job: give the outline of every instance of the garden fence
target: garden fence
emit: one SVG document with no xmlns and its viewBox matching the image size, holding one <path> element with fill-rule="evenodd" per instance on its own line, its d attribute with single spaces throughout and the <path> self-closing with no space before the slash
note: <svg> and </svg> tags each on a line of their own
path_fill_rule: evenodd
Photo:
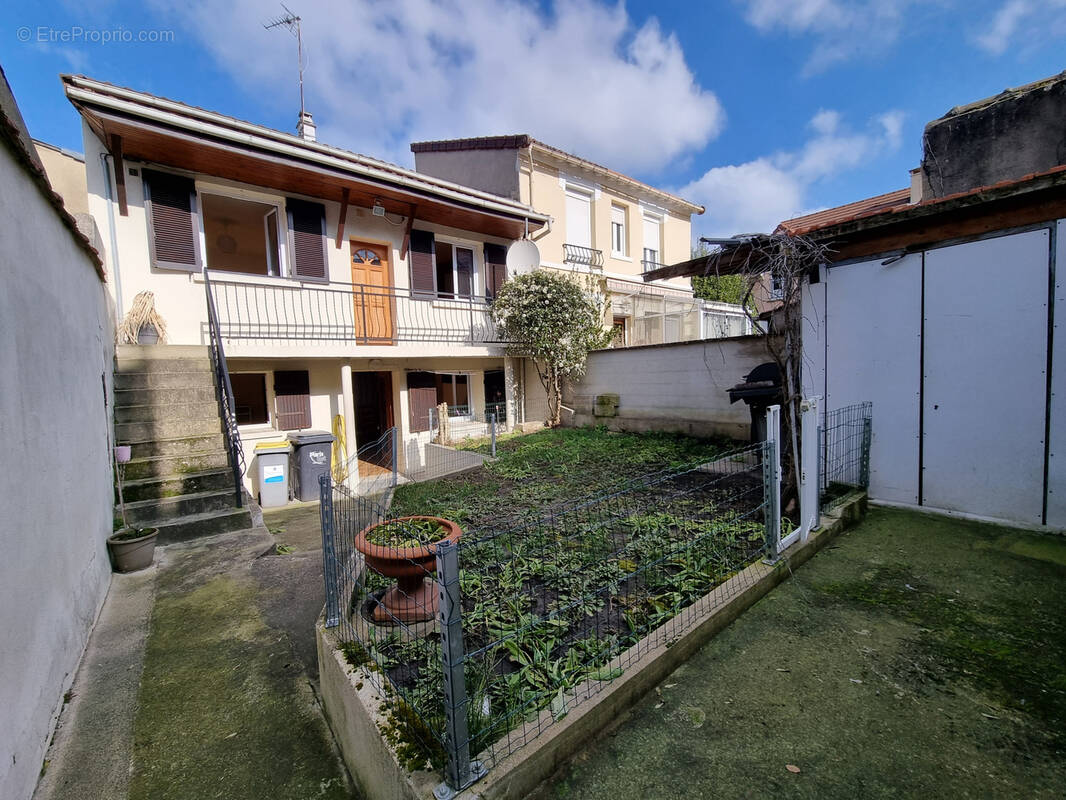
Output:
<svg viewBox="0 0 1066 800">
<path fill-rule="evenodd" d="M 872 402 L 861 402 L 825 412 L 819 427 L 819 497 L 822 510 L 828 510 L 838 505 L 849 492 L 855 489 L 867 489 L 869 485 L 869 469 L 872 438 Z"/>
<path fill-rule="evenodd" d="M 448 798 L 602 690 L 644 654 L 683 635 L 705 612 L 729 600 L 723 585 L 755 560 L 775 561 L 784 547 L 818 527 L 817 492 L 802 534 L 781 529 L 780 444 L 773 435 L 768 441 L 743 447 L 696 467 L 661 471 L 616 482 L 609 490 L 576 502 L 538 510 L 537 515 L 516 525 L 488 525 L 423 549 L 414 546 L 435 523 L 426 518 L 408 518 L 379 527 L 367 541 L 368 527 L 389 520 L 387 495 L 363 495 L 323 477 L 321 499 L 327 627 L 333 628 L 350 662 L 370 668 L 365 673 L 387 697 L 390 727 L 401 759 L 412 769 L 430 763 L 446 776 L 437 796 Z M 827 413 L 820 436 L 807 436 L 812 490 L 839 480 L 862 479 L 868 468 L 870 404 Z M 816 401 L 805 410 L 804 430 L 818 429 Z M 730 593 L 747 588 L 732 582 Z M 439 528 L 430 540 L 448 533 Z"/>
</svg>

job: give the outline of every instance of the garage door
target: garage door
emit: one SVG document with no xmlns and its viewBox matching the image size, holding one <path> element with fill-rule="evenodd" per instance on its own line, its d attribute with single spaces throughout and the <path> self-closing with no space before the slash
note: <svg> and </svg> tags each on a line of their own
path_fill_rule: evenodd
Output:
<svg viewBox="0 0 1066 800">
<path fill-rule="evenodd" d="M 1046 385 L 1049 231 L 1040 230 L 929 251 L 925 255 L 925 317 L 923 419 L 923 505 L 995 518 L 1040 523 L 1042 516 Z"/>
</svg>

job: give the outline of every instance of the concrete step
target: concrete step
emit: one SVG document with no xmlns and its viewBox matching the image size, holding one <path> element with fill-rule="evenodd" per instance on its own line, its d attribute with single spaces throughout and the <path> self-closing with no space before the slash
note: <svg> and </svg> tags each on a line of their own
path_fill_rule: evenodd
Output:
<svg viewBox="0 0 1066 800">
<path fill-rule="evenodd" d="M 197 403 L 206 402 L 217 403 L 213 381 L 210 385 L 196 387 L 174 388 L 139 388 L 116 390 L 114 402 L 116 409 L 139 405 L 156 406 L 167 405 L 173 403 Z"/>
<path fill-rule="evenodd" d="M 158 477 L 125 480 L 123 486 L 124 497 L 127 503 L 153 499 L 159 499 L 206 492 L 232 489 L 234 480 L 232 471 L 227 465 L 225 468 Z M 115 503 L 118 499 L 116 487 Z"/>
<path fill-rule="evenodd" d="M 170 372 L 189 370 L 210 369 L 210 355 L 208 347 L 167 345 L 153 346 L 117 346 L 115 355 L 117 372 L 135 372 L 158 371 Z"/>
<path fill-rule="evenodd" d="M 220 429 L 216 433 L 154 438 L 117 439 L 118 444 L 131 444 L 131 456 L 135 459 L 162 457 L 197 456 L 206 453 L 225 453 L 224 438 Z"/>
<path fill-rule="evenodd" d="M 142 422 L 160 423 L 160 422 L 184 420 L 192 421 L 205 420 L 214 418 L 217 423 L 219 417 L 218 404 L 213 399 L 207 402 L 178 402 L 156 405 L 140 405 L 120 406 L 116 404 L 115 411 L 115 424 Z"/>
<path fill-rule="evenodd" d="M 211 361 L 205 357 L 203 358 L 130 359 L 116 360 L 116 373 L 120 374 L 143 373 L 169 373 L 211 371 Z"/>
<path fill-rule="evenodd" d="M 172 344 L 138 345 L 121 344 L 116 347 L 116 358 L 124 360 L 142 359 L 147 360 L 169 360 L 194 357 L 209 358 L 209 348 L 205 345 L 176 345 Z"/>
<path fill-rule="evenodd" d="M 126 482 L 153 478 L 159 478 L 224 469 L 228 469 L 228 456 L 221 448 L 207 451 L 175 455 L 166 455 L 135 458 L 125 465 Z"/>
<path fill-rule="evenodd" d="M 164 389 L 179 390 L 209 388 L 214 389 L 214 379 L 213 374 L 210 370 L 206 369 L 169 372 L 144 371 L 128 372 L 115 372 L 115 387 L 116 391 L 140 389 Z"/>
<path fill-rule="evenodd" d="M 115 438 L 120 445 L 135 442 L 149 442 L 161 439 L 207 436 L 222 430 L 222 425 L 216 409 L 215 416 L 196 419 L 180 419 L 168 418 L 150 422 L 127 422 L 115 424 Z"/>
<path fill-rule="evenodd" d="M 234 508 L 224 511 L 193 515 L 160 521 L 151 526 L 159 528 L 158 544 L 170 544 L 218 534 L 248 529 L 252 527 L 250 511 L 246 505 L 241 508 Z"/>
<path fill-rule="evenodd" d="M 224 511 L 235 507 L 233 489 L 206 491 L 172 497 L 148 499 L 126 503 L 126 518 L 129 523 L 142 527 L 156 527 L 179 517 Z M 116 508 L 116 516 L 121 517 L 121 511 Z"/>
</svg>

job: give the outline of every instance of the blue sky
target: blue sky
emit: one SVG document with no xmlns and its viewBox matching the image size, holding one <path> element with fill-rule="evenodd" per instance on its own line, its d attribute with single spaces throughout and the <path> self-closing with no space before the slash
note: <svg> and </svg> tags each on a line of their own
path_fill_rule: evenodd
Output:
<svg viewBox="0 0 1066 800">
<path fill-rule="evenodd" d="M 304 18 L 307 106 L 314 113 L 322 141 L 411 166 L 410 140 L 523 132 L 707 205 L 707 213 L 693 222 L 698 233 L 721 234 L 770 229 L 779 219 L 907 186 L 908 169 L 919 164 L 922 126 L 951 108 L 1066 69 L 1066 0 L 734 0 L 726 2 L 519 2 L 515 0 L 292 0 L 287 4 Z M 283 31 L 264 31 L 262 23 L 282 11 L 276 3 L 247 0 L 152 0 L 136 3 L 101 2 L 24 4 L 7 10 L 0 34 L 0 60 L 34 137 L 81 151 L 81 125 L 59 88 L 58 73 L 72 71 L 291 131 L 297 115 L 295 40 Z M 141 36 L 164 30 L 163 42 L 113 41 Z"/>
</svg>

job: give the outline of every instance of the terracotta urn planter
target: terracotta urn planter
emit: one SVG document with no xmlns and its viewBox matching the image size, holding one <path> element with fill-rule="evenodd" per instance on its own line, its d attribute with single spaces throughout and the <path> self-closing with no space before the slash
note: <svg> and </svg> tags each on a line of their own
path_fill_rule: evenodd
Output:
<svg viewBox="0 0 1066 800">
<path fill-rule="evenodd" d="M 116 571 L 125 573 L 139 570 L 150 566 L 153 560 L 158 529 L 154 528 L 139 529 L 131 528 L 124 528 L 116 532 L 108 538 L 107 543 Z"/>
<path fill-rule="evenodd" d="M 436 571 L 436 544 L 443 541 L 457 542 L 462 534 L 460 527 L 452 521 L 432 516 L 412 516 L 387 520 L 367 527 L 356 536 L 353 546 L 364 556 L 367 567 L 385 576 L 395 578 L 397 582 L 385 592 L 371 613 L 370 620 L 379 624 L 413 623 L 429 621 L 436 617 L 439 606 L 439 598 L 435 582 L 424 579 Z M 374 528 L 405 523 L 436 523 L 444 534 L 432 542 L 419 546 L 393 547 L 372 542 Z"/>
</svg>

